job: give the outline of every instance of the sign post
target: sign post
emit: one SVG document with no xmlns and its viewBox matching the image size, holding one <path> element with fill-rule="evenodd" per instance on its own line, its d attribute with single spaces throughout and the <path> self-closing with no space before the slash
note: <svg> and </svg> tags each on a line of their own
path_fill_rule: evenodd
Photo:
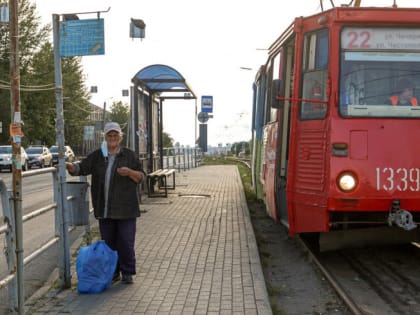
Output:
<svg viewBox="0 0 420 315">
<path fill-rule="evenodd" d="M 70 259 L 70 250 L 68 232 L 68 220 L 66 214 L 68 210 L 66 172 L 64 153 L 64 149 L 65 139 L 64 135 L 63 94 L 61 57 L 66 57 L 104 54 L 104 20 L 99 18 L 99 11 L 98 14 L 98 19 L 93 19 L 79 20 L 77 14 L 69 14 L 63 15 L 63 21 L 60 21 L 60 15 L 56 14 L 52 15 L 55 79 L 56 109 L 56 141 L 58 146 L 59 158 L 59 168 L 58 175 L 59 191 L 60 195 L 57 201 L 57 212 L 59 217 L 61 230 L 60 246 L 63 256 L 59 264 L 59 275 L 62 288 L 71 288 Z"/>
</svg>

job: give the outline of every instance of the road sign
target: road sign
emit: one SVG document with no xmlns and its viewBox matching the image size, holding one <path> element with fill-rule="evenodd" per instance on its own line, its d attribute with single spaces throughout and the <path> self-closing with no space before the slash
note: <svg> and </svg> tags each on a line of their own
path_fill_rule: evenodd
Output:
<svg viewBox="0 0 420 315">
<path fill-rule="evenodd" d="M 8 23 L 9 21 L 9 7 L 5 4 L 0 4 L 0 22 L 3 23 Z"/>
<path fill-rule="evenodd" d="M 213 96 L 202 96 L 201 99 L 201 111 L 203 112 L 212 113 L 213 111 Z"/>
<path fill-rule="evenodd" d="M 81 56 L 90 55 L 101 55 L 105 54 L 104 39 L 104 19 L 85 19 L 83 20 L 69 20 L 60 22 L 60 56 L 63 57 Z"/>
<path fill-rule="evenodd" d="M 206 112 L 200 112 L 198 115 L 198 120 L 202 123 L 206 123 L 209 119 L 209 114 Z"/>
</svg>

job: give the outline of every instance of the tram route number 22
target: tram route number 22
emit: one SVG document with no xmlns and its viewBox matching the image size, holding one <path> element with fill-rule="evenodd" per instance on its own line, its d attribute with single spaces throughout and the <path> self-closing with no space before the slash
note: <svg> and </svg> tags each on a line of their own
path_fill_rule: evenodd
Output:
<svg viewBox="0 0 420 315">
<path fill-rule="evenodd" d="M 377 190 L 394 191 L 392 190 L 405 191 L 420 191 L 420 168 L 400 168 L 396 169 L 387 167 L 383 168 L 378 167 L 376 170 L 376 174 Z"/>
<path fill-rule="evenodd" d="M 345 48 L 351 49 L 355 49 L 359 48 L 363 49 L 367 49 L 371 48 L 370 41 L 371 37 L 371 33 L 367 31 L 362 31 L 358 32 L 354 31 L 351 31 L 347 33 L 347 34 L 349 42 L 347 43 L 347 47 Z"/>
</svg>

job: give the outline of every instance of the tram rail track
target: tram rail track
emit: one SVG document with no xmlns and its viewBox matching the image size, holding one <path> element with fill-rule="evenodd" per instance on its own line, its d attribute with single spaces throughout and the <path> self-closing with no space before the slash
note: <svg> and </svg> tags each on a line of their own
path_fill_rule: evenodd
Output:
<svg viewBox="0 0 420 315">
<path fill-rule="evenodd" d="M 297 239 L 324 277 L 325 277 L 352 314 L 362 315 L 373 314 L 420 314 L 420 266 L 418 266 L 419 248 L 410 244 L 395 246 L 388 246 L 354 249 L 346 249 L 329 252 L 321 253 L 314 249 L 308 241 L 300 237 Z"/>
<path fill-rule="evenodd" d="M 300 244 L 310 257 L 311 261 L 315 264 L 322 274 L 328 281 L 332 287 L 333 287 L 337 294 L 343 301 L 348 308 L 351 313 L 355 315 L 361 315 L 363 314 L 359 308 L 356 303 L 347 293 L 336 280 L 333 274 L 331 274 L 325 266 L 321 262 L 318 258 L 316 254 L 310 246 L 300 237 L 296 238 Z"/>
</svg>

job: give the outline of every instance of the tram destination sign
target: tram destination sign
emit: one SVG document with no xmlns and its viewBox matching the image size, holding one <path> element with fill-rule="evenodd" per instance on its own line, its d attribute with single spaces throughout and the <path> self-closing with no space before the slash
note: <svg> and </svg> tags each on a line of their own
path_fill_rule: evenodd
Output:
<svg viewBox="0 0 420 315">
<path fill-rule="evenodd" d="M 104 19 L 85 19 L 83 20 L 69 20 L 60 22 L 60 56 L 63 57 L 81 56 L 92 55 L 102 55 L 105 53 L 104 40 Z"/>
<path fill-rule="evenodd" d="M 341 36 L 341 45 L 343 49 L 350 50 L 407 50 L 420 49 L 420 29 L 408 28 L 376 28 L 348 27 L 343 29 Z"/>
</svg>

